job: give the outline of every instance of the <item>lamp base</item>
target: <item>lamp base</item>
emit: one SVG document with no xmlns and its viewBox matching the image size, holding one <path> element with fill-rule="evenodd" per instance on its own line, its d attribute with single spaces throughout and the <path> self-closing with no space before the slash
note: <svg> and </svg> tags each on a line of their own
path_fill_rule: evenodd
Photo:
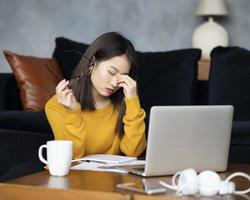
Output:
<svg viewBox="0 0 250 200">
<path fill-rule="evenodd" d="M 209 20 L 206 22 L 197 27 L 193 34 L 192 40 L 192 44 L 193 48 L 198 48 L 202 50 L 202 58 L 206 59 L 210 59 L 210 54 L 213 49 L 217 46 L 223 46 L 225 47 L 229 45 L 229 39 L 227 31 L 219 24 L 215 22 L 214 21 L 212 17 L 209 17 Z"/>
</svg>

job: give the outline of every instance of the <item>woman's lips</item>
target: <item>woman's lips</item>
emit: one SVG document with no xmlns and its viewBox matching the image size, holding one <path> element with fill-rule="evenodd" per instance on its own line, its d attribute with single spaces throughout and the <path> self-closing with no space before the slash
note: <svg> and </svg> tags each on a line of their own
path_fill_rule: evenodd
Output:
<svg viewBox="0 0 250 200">
<path fill-rule="evenodd" d="M 106 88 L 107 93 L 111 94 L 114 90 L 109 88 Z"/>
</svg>

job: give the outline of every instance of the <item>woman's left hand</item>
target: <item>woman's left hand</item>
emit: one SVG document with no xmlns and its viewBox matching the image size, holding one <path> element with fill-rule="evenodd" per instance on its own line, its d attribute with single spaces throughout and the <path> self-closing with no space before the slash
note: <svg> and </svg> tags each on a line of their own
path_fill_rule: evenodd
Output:
<svg viewBox="0 0 250 200">
<path fill-rule="evenodd" d="M 123 89 L 123 93 L 124 91 L 125 98 L 129 98 L 136 97 L 137 95 L 136 81 L 132 79 L 132 78 L 127 75 L 118 75 L 117 78 L 117 83 L 118 87 L 122 87 Z"/>
</svg>

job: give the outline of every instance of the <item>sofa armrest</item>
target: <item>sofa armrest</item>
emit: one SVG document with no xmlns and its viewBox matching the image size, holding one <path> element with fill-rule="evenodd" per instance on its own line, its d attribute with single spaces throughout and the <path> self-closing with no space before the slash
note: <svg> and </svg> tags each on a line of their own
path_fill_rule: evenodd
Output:
<svg viewBox="0 0 250 200">
<path fill-rule="evenodd" d="M 9 110 L 20 110 L 22 109 L 21 100 L 20 102 L 19 92 L 15 78 L 13 74 L 11 73 L 0 73 L 0 111 Z"/>
</svg>

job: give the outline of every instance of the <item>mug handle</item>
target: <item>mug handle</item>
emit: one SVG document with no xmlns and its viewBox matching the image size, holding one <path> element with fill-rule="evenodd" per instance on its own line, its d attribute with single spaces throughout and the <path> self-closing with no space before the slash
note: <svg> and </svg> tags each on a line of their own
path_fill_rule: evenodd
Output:
<svg viewBox="0 0 250 200">
<path fill-rule="evenodd" d="M 44 164 L 48 164 L 47 160 L 45 160 L 42 154 L 42 152 L 43 148 L 47 148 L 47 145 L 43 144 L 45 145 L 41 145 L 39 148 L 38 154 L 40 161 L 44 163 Z"/>
</svg>

